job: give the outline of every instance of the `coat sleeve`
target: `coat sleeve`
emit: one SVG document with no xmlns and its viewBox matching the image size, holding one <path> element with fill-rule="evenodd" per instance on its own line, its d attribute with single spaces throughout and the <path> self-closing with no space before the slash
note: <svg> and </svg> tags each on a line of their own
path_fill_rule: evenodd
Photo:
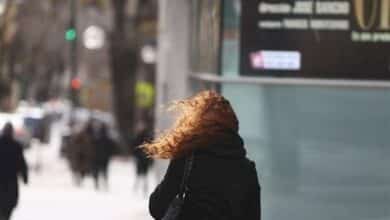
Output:
<svg viewBox="0 0 390 220">
<path fill-rule="evenodd" d="M 179 191 L 180 186 L 184 170 L 185 159 L 177 159 L 171 161 L 169 165 L 166 173 L 163 179 L 152 194 L 151 194 L 149 202 L 149 210 L 151 215 L 156 219 L 161 219 L 164 215 L 171 202 Z"/>
<path fill-rule="evenodd" d="M 27 164 L 25 158 L 23 154 L 23 151 L 21 146 L 19 146 L 17 147 L 18 151 L 18 172 L 21 176 L 23 180 L 23 181 L 26 185 L 28 182 L 28 169 Z"/>
</svg>

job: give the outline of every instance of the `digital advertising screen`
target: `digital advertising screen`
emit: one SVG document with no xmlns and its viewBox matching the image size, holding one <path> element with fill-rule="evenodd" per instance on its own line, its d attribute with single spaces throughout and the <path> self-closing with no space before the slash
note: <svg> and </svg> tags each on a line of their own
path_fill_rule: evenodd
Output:
<svg viewBox="0 0 390 220">
<path fill-rule="evenodd" d="M 373 80 L 390 80 L 390 0 L 247 0 L 242 2 L 240 41 L 240 74 L 246 76 L 304 78 L 336 79 Z"/>
</svg>

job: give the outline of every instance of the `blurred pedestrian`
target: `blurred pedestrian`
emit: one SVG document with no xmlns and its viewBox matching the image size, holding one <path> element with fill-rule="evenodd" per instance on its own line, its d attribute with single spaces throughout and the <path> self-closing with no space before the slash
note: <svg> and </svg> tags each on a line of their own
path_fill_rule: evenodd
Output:
<svg viewBox="0 0 390 220">
<path fill-rule="evenodd" d="M 140 124 L 136 130 L 136 136 L 133 144 L 134 144 L 135 148 L 133 154 L 135 160 L 136 170 L 136 174 L 137 176 L 135 180 L 134 188 L 136 189 L 141 185 L 143 184 L 143 190 L 146 195 L 148 191 L 148 184 L 147 175 L 150 169 L 154 162 L 152 158 L 148 157 L 148 156 L 143 150 L 140 146 L 148 141 L 152 140 L 153 134 L 151 130 L 152 129 L 148 129 L 142 124 Z"/>
<path fill-rule="evenodd" d="M 76 185 L 81 185 L 82 181 L 88 174 L 92 174 L 93 168 L 93 164 L 95 160 L 96 156 L 96 152 L 93 139 L 93 126 L 92 122 L 88 122 L 84 129 L 79 132 L 72 134 L 70 138 L 69 143 L 66 147 L 66 156 L 68 160 Z"/>
<path fill-rule="evenodd" d="M 22 145 L 15 140 L 14 135 L 14 131 L 13 126 L 9 123 L 7 123 L 2 130 L 2 134 L 0 138 L 0 218 L 1 220 L 5 219 L 6 220 L 10 219 L 12 212 L 17 205 L 19 196 L 18 181 L 18 176 L 22 177 L 24 183 L 27 184 L 28 182 L 28 170 L 26 161 L 23 154 Z"/>
<path fill-rule="evenodd" d="M 173 128 L 152 142 L 144 146 L 146 151 L 154 157 L 166 159 L 171 159 L 166 175 L 150 197 L 149 206 L 151 214 L 155 219 L 216 220 L 238 219 L 253 220 L 260 220 L 260 189 L 255 164 L 247 159 L 242 138 L 238 134 L 239 122 L 229 102 L 223 96 L 211 91 L 204 91 L 193 97 L 176 103 L 172 108 L 180 114 Z"/>
<path fill-rule="evenodd" d="M 117 146 L 115 142 L 109 135 L 108 128 L 106 124 L 102 123 L 97 134 L 94 139 L 95 155 L 93 166 L 93 175 L 95 183 L 95 188 L 99 190 L 101 176 L 103 179 L 104 186 L 107 191 L 108 188 L 109 164 L 112 157 L 116 151 Z"/>
</svg>

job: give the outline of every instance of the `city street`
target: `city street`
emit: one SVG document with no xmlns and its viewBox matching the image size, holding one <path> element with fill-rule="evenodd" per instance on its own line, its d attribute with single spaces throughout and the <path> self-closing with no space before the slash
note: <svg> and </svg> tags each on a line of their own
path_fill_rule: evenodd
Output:
<svg viewBox="0 0 390 220">
<path fill-rule="evenodd" d="M 107 219 L 124 220 L 134 219 L 139 220 L 150 220 L 147 207 L 148 203 L 147 196 L 143 194 L 142 190 L 134 190 L 134 183 L 135 178 L 134 167 L 131 160 L 123 160 L 117 159 L 112 162 L 110 169 L 110 183 L 109 190 L 96 192 L 91 177 L 87 177 L 83 182 L 82 186 L 78 187 L 73 184 L 70 172 L 65 161 L 59 158 L 58 152 L 58 138 L 53 138 L 52 144 L 45 146 L 33 146 L 33 149 L 27 151 L 26 155 L 30 168 L 30 183 L 26 186 L 21 187 L 19 204 L 13 216 L 12 220 L 34 220 L 38 219 L 45 220 L 50 220 L 54 219 L 59 220 L 80 219 L 109 220 Z M 54 127 L 52 137 L 59 137 L 55 133 L 60 130 Z M 39 172 L 35 171 L 38 163 L 40 167 Z"/>
<path fill-rule="evenodd" d="M 188 0 L 0 0 L 0 220 L 153 220 L 149 210 L 149 198 L 155 189 L 150 205 L 153 216 L 164 214 L 171 201 L 165 199 L 186 189 L 186 204 L 196 210 L 182 209 L 180 215 L 211 219 L 217 216 L 241 220 L 390 220 L 390 0 Z M 179 180 L 183 186 L 178 189 Z"/>
</svg>

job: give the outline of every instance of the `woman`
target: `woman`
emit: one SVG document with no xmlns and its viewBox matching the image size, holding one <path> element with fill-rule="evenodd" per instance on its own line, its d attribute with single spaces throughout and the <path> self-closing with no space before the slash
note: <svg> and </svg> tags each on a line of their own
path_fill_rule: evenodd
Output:
<svg viewBox="0 0 390 220">
<path fill-rule="evenodd" d="M 146 152 L 155 158 L 170 159 L 171 161 L 166 174 L 162 181 L 151 195 L 149 207 L 151 215 L 156 219 L 163 218 L 171 202 L 178 193 L 183 176 L 186 159 L 192 154 L 194 158 L 187 185 L 189 187 L 178 219 L 189 220 L 216 220 L 220 219 L 249 220 L 260 220 L 260 188 L 254 163 L 246 159 L 246 152 L 243 146 L 243 141 L 238 133 L 239 125 L 237 118 L 229 102 L 223 96 L 211 91 L 204 91 L 191 98 L 175 103 L 172 109 L 180 114 L 173 128 L 152 142 L 144 145 Z"/>
</svg>

